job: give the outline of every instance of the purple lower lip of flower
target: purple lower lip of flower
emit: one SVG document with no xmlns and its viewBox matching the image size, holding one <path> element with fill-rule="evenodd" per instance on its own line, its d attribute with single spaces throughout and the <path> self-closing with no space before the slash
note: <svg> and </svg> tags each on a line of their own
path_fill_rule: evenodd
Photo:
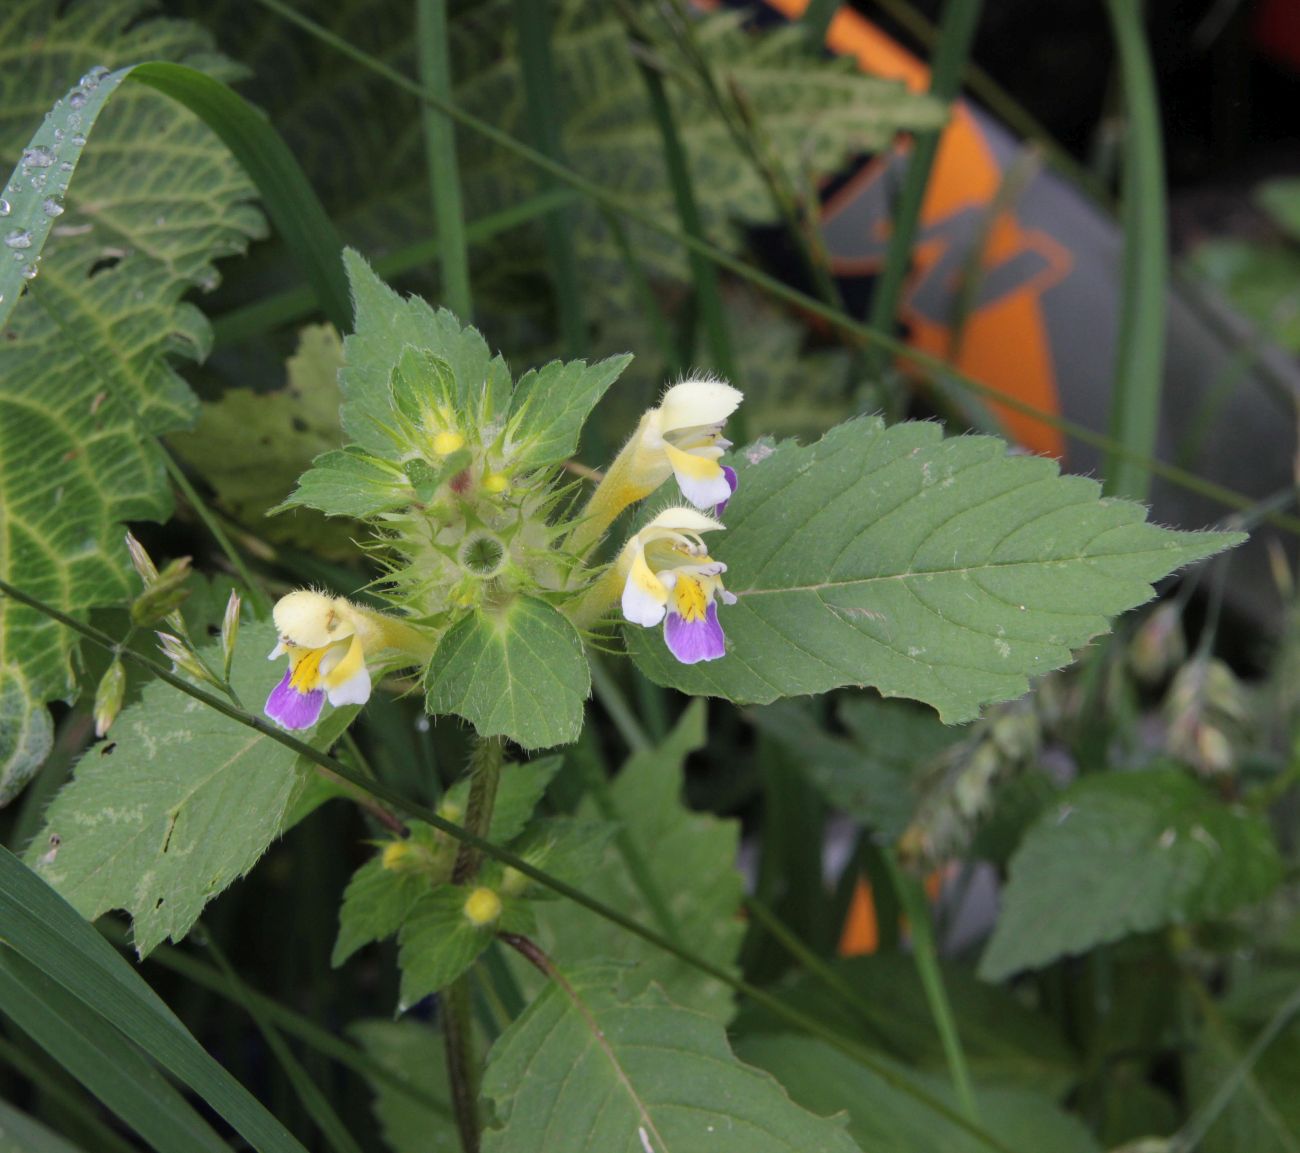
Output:
<svg viewBox="0 0 1300 1153">
<path fill-rule="evenodd" d="M 315 724 L 322 710 L 325 697 L 324 690 L 316 690 L 306 693 L 298 692 L 291 684 L 292 672 L 290 668 L 268 697 L 264 709 L 266 714 L 284 728 L 292 730 L 308 729 Z"/>
<path fill-rule="evenodd" d="M 723 465 L 721 469 L 733 495 L 736 491 L 738 482 L 735 470 L 729 466 Z M 714 511 L 714 517 L 719 518 L 723 515 L 729 502 L 730 496 L 716 505 Z"/>
<path fill-rule="evenodd" d="M 709 603 L 704 619 L 687 621 L 675 612 L 669 611 L 664 624 L 664 635 L 666 644 L 677 660 L 686 665 L 718 659 L 725 655 L 725 638 L 718 619 L 716 603 Z"/>
</svg>

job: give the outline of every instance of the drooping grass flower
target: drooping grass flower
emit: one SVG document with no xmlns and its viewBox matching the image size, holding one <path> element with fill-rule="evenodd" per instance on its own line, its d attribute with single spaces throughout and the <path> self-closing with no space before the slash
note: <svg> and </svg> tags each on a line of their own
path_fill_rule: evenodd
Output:
<svg viewBox="0 0 1300 1153">
<path fill-rule="evenodd" d="M 334 706 L 366 703 L 372 686 L 368 661 L 387 648 L 427 653 L 427 642 L 408 626 L 394 618 L 360 608 L 345 599 L 309 590 L 298 590 L 280 599 L 272 613 L 280 638 L 268 659 L 288 655 L 290 667 L 266 700 L 265 713 L 286 729 L 307 729 L 317 722 L 326 698 Z"/>
<path fill-rule="evenodd" d="M 622 510 L 652 493 L 673 476 L 684 497 L 699 510 L 713 511 L 726 504 L 735 488 L 735 473 L 719 461 L 731 444 L 720 435 L 725 422 L 743 400 L 743 393 L 722 381 L 704 379 L 684 381 L 668 389 L 657 407 L 645 412 L 634 433 L 609 468 L 588 504 L 573 539 L 580 553 L 601 536 Z"/>
<path fill-rule="evenodd" d="M 717 520 L 689 508 L 670 508 L 660 513 L 625 545 L 615 570 L 622 582 L 621 607 L 626 620 L 644 627 L 654 627 L 663 621 L 665 642 L 676 659 L 687 665 L 725 656 L 725 638 L 718 617 L 717 601 L 734 605 L 736 597 L 724 589 L 721 577 L 727 566 L 711 558 L 700 534 L 723 528 Z"/>
</svg>

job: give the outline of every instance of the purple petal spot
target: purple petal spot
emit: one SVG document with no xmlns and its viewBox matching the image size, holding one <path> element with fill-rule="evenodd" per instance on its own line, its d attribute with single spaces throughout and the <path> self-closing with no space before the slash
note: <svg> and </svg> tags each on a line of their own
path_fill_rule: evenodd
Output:
<svg viewBox="0 0 1300 1153">
<path fill-rule="evenodd" d="M 736 491 L 738 482 L 735 470 L 729 466 L 723 464 L 722 471 L 732 494 Z M 724 513 L 729 502 L 730 496 L 716 505 L 714 511 L 714 515 L 715 519 L 720 518 Z"/>
<path fill-rule="evenodd" d="M 665 619 L 664 634 L 666 644 L 677 660 L 684 664 L 689 664 L 718 659 L 725 655 L 725 638 L 718 619 L 716 603 L 709 603 L 705 618 L 688 621 L 671 610 Z"/>
<path fill-rule="evenodd" d="M 308 729 L 315 724 L 322 710 L 325 697 L 324 690 L 316 690 L 306 693 L 298 692 L 291 684 L 292 671 L 287 670 L 281 682 L 272 690 L 265 704 L 265 713 L 284 728 L 292 730 Z"/>
</svg>

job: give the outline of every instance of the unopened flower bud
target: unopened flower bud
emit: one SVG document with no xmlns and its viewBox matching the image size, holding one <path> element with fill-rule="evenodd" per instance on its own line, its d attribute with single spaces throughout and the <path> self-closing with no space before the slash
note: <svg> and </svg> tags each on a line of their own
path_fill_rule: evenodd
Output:
<svg viewBox="0 0 1300 1153">
<path fill-rule="evenodd" d="M 477 928 L 486 927 L 494 923 L 500 918 L 502 911 L 502 903 L 498 894 L 492 889 L 485 887 L 478 887 L 473 890 L 466 899 L 463 909 L 465 917 Z"/>
<path fill-rule="evenodd" d="M 172 560 L 131 605 L 131 619 L 136 625 L 147 626 L 172 616 L 189 595 L 189 589 L 184 586 L 190 575 L 190 557 L 183 557 Z M 174 625 L 178 621 L 168 621 Z"/>
<path fill-rule="evenodd" d="M 524 893 L 530 883 L 530 879 L 523 873 L 512 866 L 507 866 L 503 872 L 499 888 L 508 896 L 517 897 Z"/>
<path fill-rule="evenodd" d="M 145 590 L 149 589 L 158 577 L 158 570 L 142 544 L 128 531 L 125 540 L 133 566 L 140 577 Z"/>
<path fill-rule="evenodd" d="M 237 591 L 232 589 L 228 600 L 221 627 L 221 642 L 223 657 L 223 675 L 228 683 L 240 624 L 242 603 Z"/>
<path fill-rule="evenodd" d="M 177 636 L 163 632 L 156 632 L 160 649 L 164 657 L 171 661 L 175 669 L 186 673 L 197 680 L 215 684 L 212 676 L 199 660 L 187 643 Z"/>
<path fill-rule="evenodd" d="M 93 708 L 96 737 L 101 738 L 106 735 L 121 709 L 124 697 L 126 678 L 125 670 L 120 659 L 115 658 L 101 678 L 96 691 Z"/>
<path fill-rule="evenodd" d="M 1235 758 L 1231 744 L 1223 731 L 1214 725 L 1203 723 L 1197 727 L 1194 740 L 1198 770 L 1212 776 L 1230 771 L 1233 766 Z"/>
</svg>

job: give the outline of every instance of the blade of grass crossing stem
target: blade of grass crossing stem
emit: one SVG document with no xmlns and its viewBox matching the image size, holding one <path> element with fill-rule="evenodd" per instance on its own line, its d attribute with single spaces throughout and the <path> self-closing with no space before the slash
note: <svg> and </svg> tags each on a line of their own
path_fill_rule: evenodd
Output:
<svg viewBox="0 0 1300 1153">
<path fill-rule="evenodd" d="M 882 856 L 911 931 L 913 957 L 942 1045 L 957 1099 L 964 1115 L 973 1123 L 978 1123 L 978 1115 L 968 1067 L 938 962 L 929 903 L 920 881 L 903 871 L 891 849 L 882 848 Z"/>
<path fill-rule="evenodd" d="M 909 268 L 922 205 L 943 129 L 935 129 L 916 135 L 893 221 L 884 268 L 874 287 L 869 322 L 872 328 L 892 332 L 903 285 Z M 951 103 L 959 92 L 961 78 L 981 9 L 981 0 L 947 0 L 931 75 L 930 93 L 941 101 Z M 881 349 L 873 357 L 877 371 L 883 368 Z"/>
<path fill-rule="evenodd" d="M 636 204 L 606 190 L 498 128 L 451 103 L 437 100 L 416 82 L 278 0 L 256 0 L 259 4 L 392 83 L 395 87 L 434 104 L 463 125 L 579 193 L 584 198 L 673 241 L 766 293 L 770 298 L 787 303 L 827 322 L 835 331 L 866 340 L 932 374 L 948 373 L 952 382 L 963 389 L 1059 431 L 1075 441 L 1130 459 L 1152 474 L 1231 509 L 1250 509 L 1257 503 L 1251 497 L 1154 458 L 1136 455 L 1107 435 L 1012 396 L 956 371 L 938 358 L 907 343 L 753 267 L 704 238 L 688 234 L 668 224 Z M 1272 512 L 1269 523 L 1292 534 L 1300 536 L 1300 518 Z"/>
<path fill-rule="evenodd" d="M 1160 402 L 1165 334 L 1165 294 L 1168 268 L 1163 157 L 1155 83 L 1143 27 L 1143 5 L 1132 0 L 1107 0 L 1107 9 L 1118 54 L 1126 122 L 1121 213 L 1124 237 L 1124 255 L 1119 338 L 1113 379 L 1111 437 L 1132 454 L 1148 457 L 1155 452 Z M 1130 457 L 1111 456 L 1106 465 L 1106 490 L 1112 494 L 1136 500 L 1146 499 L 1151 477 Z"/>
<path fill-rule="evenodd" d="M 8 1017 L 102 1103 L 159 1153 L 229 1153 L 229 1148 L 169 1082 L 120 1033 L 82 1001 L 10 949 L 0 948 L 0 1004 Z"/>
<path fill-rule="evenodd" d="M 703 226 L 690 172 L 688 158 L 676 126 L 675 118 L 662 77 L 655 68 L 639 59 L 638 66 L 645 85 L 653 117 L 660 135 L 678 217 L 683 235 L 704 240 Z M 713 367 L 732 384 L 740 386 L 739 374 L 720 288 L 717 266 L 692 247 L 688 252 L 696 302 L 703 325 Z M 738 440 L 743 442 L 746 438 L 743 428 L 738 428 Z"/>
<path fill-rule="evenodd" d="M 532 0 L 513 0 L 519 54 L 526 99 L 530 132 L 537 149 L 553 161 L 562 162 L 559 97 L 561 92 L 555 80 L 550 41 L 549 5 Z M 561 332 L 567 358 L 577 358 L 585 349 L 585 327 L 574 247 L 568 212 L 558 209 L 544 218 L 545 242 L 555 290 Z"/>
<path fill-rule="evenodd" d="M 206 934 L 206 945 L 222 972 L 234 1000 L 243 1007 L 262 1035 L 275 1060 L 280 1064 L 298 1097 L 300 1103 L 334 1153 L 361 1153 L 360 1147 L 340 1119 L 319 1087 L 313 1081 L 274 1026 L 266 1018 L 210 934 Z"/>
<path fill-rule="evenodd" d="M 184 105 L 202 119 L 228 147 L 255 184 L 267 212 L 319 300 L 323 312 L 341 332 L 351 329 L 352 310 L 349 290 L 342 264 L 342 243 L 330 219 L 292 153 L 265 116 L 226 85 L 192 68 L 161 62 L 149 62 L 135 66 L 129 78 L 153 88 Z"/>
<path fill-rule="evenodd" d="M 872 1052 L 851 1042 L 812 1017 L 685 948 L 633 918 L 540 869 L 523 858 L 472 833 L 424 806 L 412 802 L 380 781 L 367 778 L 343 762 L 175 674 L 150 656 L 122 647 L 107 634 L 0 580 L 0 592 L 56 621 L 96 644 L 118 652 L 124 661 L 141 668 L 195 700 L 291 750 L 398 813 L 419 820 L 498 861 L 736 990 L 791 1024 L 828 1043 L 928 1109 L 962 1129 L 988 1148 L 1009 1153 L 1006 1145 L 937 1098 L 880 1062 Z M 100 992 L 104 981 L 92 961 L 102 961 L 101 947 L 117 966 L 123 965 L 110 946 L 59 897 L 6 850 L 0 849 L 0 924 L 16 923 L 23 943 L 34 952 L 33 963 L 59 962 L 51 971 L 67 988 L 78 989 L 89 975 Z M 173 1034 L 174 1029 L 191 1045 L 197 1045 L 146 985 L 142 987 L 153 1000 L 145 1002 L 152 1016 L 131 1028 L 133 1004 L 125 1007 L 95 1003 L 114 1024 L 123 1019 L 128 1033 L 154 1057 L 156 1048 L 167 1056 L 168 1064 L 182 1079 L 195 1074 L 192 1055 Z M 261 1136 L 263 1114 L 251 1116 L 230 1104 L 230 1089 L 248 1095 L 223 1069 L 214 1095 L 211 1079 L 202 1077 L 205 1098 L 263 1153 L 285 1149 L 301 1153 L 298 1144 L 256 1143 L 226 1109 Z M 60 956 L 63 937 L 76 940 L 88 955 Z M 120 984 L 122 971 L 110 965 L 106 975 Z M 59 914 L 51 920 L 41 921 L 38 911 Z M 107 989 L 121 1000 L 122 991 L 110 983 Z M 95 944 L 82 941 L 81 933 L 89 933 Z M 152 1019 L 159 1011 L 166 1016 L 163 1023 Z M 139 981 L 128 967 L 125 975 Z M 159 1031 L 169 1021 L 171 1029 Z"/>
<path fill-rule="evenodd" d="M 467 324 L 472 318 L 472 301 L 462 194 L 456 150 L 454 122 L 431 104 L 424 103 L 421 107 L 430 188 L 437 231 L 444 303 Z M 449 36 L 446 0 L 416 0 L 418 55 L 421 80 L 426 89 L 445 100 L 450 100 L 452 89 Z"/>
<path fill-rule="evenodd" d="M 154 992 L 93 928 L 56 893 L 9 852 L 0 847 L 0 918 L 7 946 L 91 1008 L 141 1048 L 150 1058 L 201 1097 L 260 1153 L 305 1153 L 302 1146 L 230 1074 L 208 1055 Z"/>
</svg>

